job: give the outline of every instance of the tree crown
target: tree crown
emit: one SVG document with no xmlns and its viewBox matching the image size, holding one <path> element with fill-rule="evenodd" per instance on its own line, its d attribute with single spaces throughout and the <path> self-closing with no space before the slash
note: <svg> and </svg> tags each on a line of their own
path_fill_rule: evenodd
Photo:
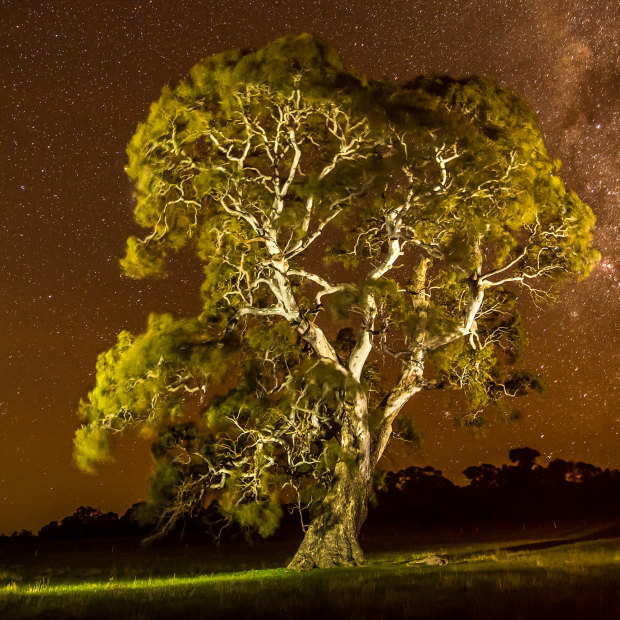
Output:
<svg viewBox="0 0 620 620">
<path fill-rule="evenodd" d="M 218 500 L 221 511 L 244 524 L 259 524 L 264 535 L 274 530 L 284 500 L 311 505 L 326 494 L 337 461 L 356 458 L 354 444 L 380 457 L 403 405 L 419 390 L 454 387 L 466 390 L 471 408 L 465 419 L 476 425 L 485 406 L 542 386 L 540 378 L 510 368 L 518 358 L 523 329 L 515 305 L 515 287 L 523 287 L 539 299 L 549 294 L 549 285 L 569 275 L 586 276 L 598 258 L 589 234 L 595 220 L 589 208 L 558 177 L 559 164 L 548 157 L 534 113 L 519 97 L 483 78 L 421 77 L 403 85 L 372 81 L 344 70 L 335 52 L 309 35 L 281 38 L 257 51 L 232 51 L 200 61 L 176 88 L 165 87 L 129 143 L 127 172 L 136 188 L 135 220 L 149 231 L 144 238 L 130 237 L 121 268 L 133 278 L 162 274 L 167 256 L 188 245 L 204 264 L 203 313 L 193 319 L 154 314 L 141 336 L 122 332 L 114 346 L 98 358 L 96 385 L 79 407 L 85 422 L 76 434 L 76 459 L 86 470 L 109 456 L 108 436 L 140 423 L 159 433 L 152 449 L 157 466 L 152 488 L 171 523 L 184 511 Z"/>
</svg>

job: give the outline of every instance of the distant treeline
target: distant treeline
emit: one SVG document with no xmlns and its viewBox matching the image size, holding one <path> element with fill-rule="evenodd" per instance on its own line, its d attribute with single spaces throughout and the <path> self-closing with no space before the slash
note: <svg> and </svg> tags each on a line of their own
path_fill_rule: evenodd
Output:
<svg viewBox="0 0 620 620">
<path fill-rule="evenodd" d="M 505 525 L 567 523 L 589 520 L 612 520 L 620 518 L 620 471 L 600 468 L 583 462 L 575 462 L 556 459 L 544 468 L 535 462 L 541 453 L 529 448 L 519 448 L 510 451 L 509 457 L 513 465 L 496 466 L 488 464 L 467 467 L 463 473 L 469 480 L 469 485 L 462 487 L 457 486 L 432 467 L 411 467 L 395 473 L 388 473 L 376 493 L 376 501 L 370 512 L 367 523 L 376 524 L 384 523 L 403 524 L 471 526 L 493 524 Z"/>
<path fill-rule="evenodd" d="M 467 467 L 463 473 L 469 480 L 469 485 L 462 487 L 457 486 L 432 467 L 412 467 L 396 472 L 388 472 L 379 480 L 367 521 L 368 525 L 457 526 L 542 524 L 556 522 L 563 524 L 587 520 L 611 520 L 620 518 L 620 471 L 600 468 L 586 463 L 555 459 L 546 468 L 535 463 L 540 453 L 530 448 L 518 448 L 510 451 L 509 457 L 513 465 L 496 466 L 488 464 Z M 46 525 L 35 535 L 28 531 L 15 532 L 10 536 L 0 536 L 0 542 L 39 540 L 66 540 L 128 536 L 143 537 L 150 535 L 154 527 L 153 510 L 148 504 L 141 502 L 133 505 L 121 518 L 113 512 L 103 513 L 92 507 L 80 507 L 71 515 Z M 200 514 L 186 519 L 175 534 L 205 532 L 210 535 L 219 534 L 217 514 L 213 506 Z M 246 538 L 250 534 L 233 525 L 224 530 L 223 540 Z M 299 526 L 292 514 L 283 520 L 284 529 Z"/>
</svg>

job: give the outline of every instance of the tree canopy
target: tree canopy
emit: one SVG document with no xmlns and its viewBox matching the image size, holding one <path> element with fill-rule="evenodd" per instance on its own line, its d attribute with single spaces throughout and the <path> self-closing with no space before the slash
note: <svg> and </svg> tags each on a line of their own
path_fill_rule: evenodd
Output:
<svg viewBox="0 0 620 620">
<path fill-rule="evenodd" d="M 513 397 L 541 387 L 540 378 L 518 367 L 523 330 L 514 299 L 519 286 L 540 300 L 551 295 L 556 282 L 569 276 L 586 277 L 599 256 L 591 246 L 592 212 L 558 177 L 559 163 L 548 156 L 534 112 L 519 97 L 485 78 L 420 77 L 403 84 L 371 81 L 343 68 L 335 52 L 308 34 L 281 38 L 256 51 L 238 50 L 203 59 L 176 88 L 166 87 L 129 143 L 127 173 L 136 186 L 135 220 L 147 230 L 143 238 L 129 237 L 121 269 L 133 278 L 161 275 L 180 248 L 190 248 L 204 265 L 201 314 L 192 318 L 153 313 L 143 334 L 120 333 L 116 344 L 98 357 L 95 386 L 79 407 L 84 422 L 76 434 L 75 457 L 86 471 L 110 456 L 109 437 L 135 426 L 147 427 L 155 435 L 152 492 L 164 530 L 183 514 L 216 502 L 223 515 L 268 536 L 277 526 L 284 504 L 294 504 L 312 519 L 292 568 L 363 562 L 357 536 L 364 519 L 375 468 L 393 433 L 411 431 L 408 423 L 395 420 L 409 400 L 423 389 L 456 388 L 464 390 L 470 406 L 463 421 L 476 426 L 492 405 L 511 417 Z"/>
</svg>

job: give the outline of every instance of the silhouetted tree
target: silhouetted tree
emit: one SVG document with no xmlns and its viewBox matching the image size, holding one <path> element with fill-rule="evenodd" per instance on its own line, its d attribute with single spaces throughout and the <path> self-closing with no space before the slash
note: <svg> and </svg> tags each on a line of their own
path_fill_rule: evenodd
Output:
<svg viewBox="0 0 620 620">
<path fill-rule="evenodd" d="M 463 471 L 463 474 L 469 479 L 472 486 L 485 487 L 489 487 L 498 486 L 501 482 L 501 470 L 497 467 L 490 464 L 483 464 L 478 466 L 470 466 Z"/>
<path fill-rule="evenodd" d="M 517 448 L 510 450 L 509 455 L 510 462 L 516 463 L 519 468 L 529 470 L 533 469 L 536 459 L 541 456 L 539 451 L 526 447 L 522 448 Z"/>
<path fill-rule="evenodd" d="M 555 483 L 564 482 L 568 481 L 570 475 L 574 464 L 561 459 L 556 459 L 550 462 L 546 470 L 547 478 L 552 480 Z"/>
<path fill-rule="evenodd" d="M 38 538 L 45 540 L 56 540 L 61 538 L 60 527 L 58 521 L 52 521 L 41 528 L 38 533 Z"/>
</svg>

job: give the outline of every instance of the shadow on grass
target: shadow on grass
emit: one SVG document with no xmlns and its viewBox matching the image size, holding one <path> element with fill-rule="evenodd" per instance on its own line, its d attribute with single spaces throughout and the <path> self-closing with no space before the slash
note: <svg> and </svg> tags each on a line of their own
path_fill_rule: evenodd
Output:
<svg viewBox="0 0 620 620">
<path fill-rule="evenodd" d="M 502 547 L 502 551 L 509 552 L 534 551 L 541 550 L 570 545 L 577 543 L 595 541 L 599 540 L 620 538 L 620 523 L 616 523 L 605 527 L 599 530 L 580 536 L 557 539 L 553 539 L 510 546 Z"/>
</svg>

